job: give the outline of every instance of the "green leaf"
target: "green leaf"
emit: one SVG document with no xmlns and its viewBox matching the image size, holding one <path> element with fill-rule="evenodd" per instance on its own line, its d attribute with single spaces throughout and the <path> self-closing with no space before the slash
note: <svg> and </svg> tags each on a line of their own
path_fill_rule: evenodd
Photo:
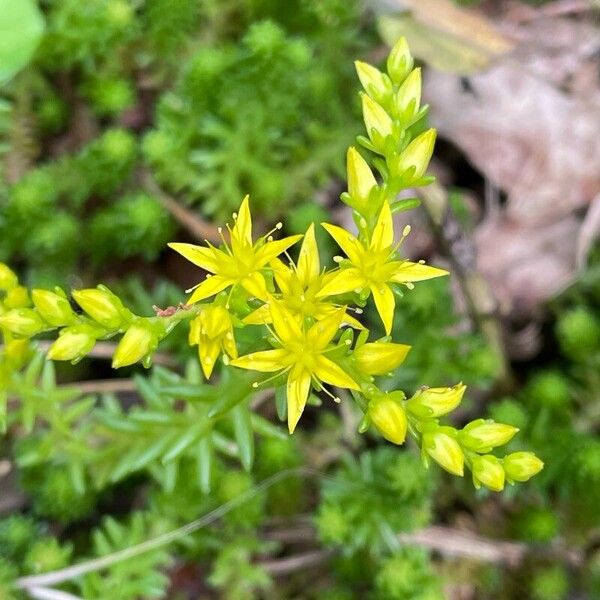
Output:
<svg viewBox="0 0 600 600">
<path fill-rule="evenodd" d="M 251 470 L 254 458 L 254 438 L 251 419 L 251 414 L 249 408 L 245 405 L 239 404 L 232 409 L 231 414 L 233 422 L 235 438 L 239 448 L 240 454 L 240 460 L 244 469 L 247 471 Z"/>
<path fill-rule="evenodd" d="M 208 494 L 211 488 L 211 475 L 213 458 L 212 439 L 212 435 L 205 435 L 200 441 L 197 448 L 197 462 L 199 478 L 199 485 L 202 492 Z"/>
<path fill-rule="evenodd" d="M 39 42 L 44 29 L 44 18 L 35 0 L 0 0 L 0 86 L 10 79 L 29 62 Z"/>
</svg>

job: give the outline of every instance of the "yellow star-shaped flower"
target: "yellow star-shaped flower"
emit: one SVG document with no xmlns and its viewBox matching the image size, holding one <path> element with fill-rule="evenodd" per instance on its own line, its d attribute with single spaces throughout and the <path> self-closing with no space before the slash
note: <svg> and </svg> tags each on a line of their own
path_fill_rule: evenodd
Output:
<svg viewBox="0 0 600 600">
<path fill-rule="evenodd" d="M 306 404 L 312 384 L 316 384 L 317 388 L 321 389 L 323 383 L 343 388 L 359 390 L 358 384 L 338 365 L 326 356 L 327 352 L 335 347 L 330 344 L 344 320 L 345 307 L 338 309 L 332 314 L 315 323 L 308 329 L 300 325 L 294 315 L 286 309 L 282 303 L 273 298 L 269 298 L 269 307 L 275 336 L 281 347 L 275 349 L 257 352 L 232 360 L 230 364 L 238 367 L 262 372 L 287 373 L 287 407 L 289 432 L 293 433 Z"/>
<path fill-rule="evenodd" d="M 265 300 L 267 292 L 265 280 L 261 271 L 276 257 L 303 237 L 299 235 L 290 236 L 279 240 L 274 240 L 268 235 L 260 237 L 255 244 L 252 239 L 252 222 L 249 207 L 249 197 L 245 196 L 237 214 L 234 213 L 235 225 L 230 231 L 230 246 L 224 241 L 224 251 L 209 244 L 205 247 L 186 243 L 171 243 L 167 245 L 195 264 L 212 274 L 194 288 L 194 292 L 187 303 L 191 304 L 212 296 L 231 286 L 240 285 L 251 294 Z M 281 228 L 280 223 L 275 229 Z"/>
<path fill-rule="evenodd" d="M 405 284 L 449 274 L 445 270 L 406 260 L 395 259 L 397 247 L 394 243 L 394 235 L 392 215 L 388 202 L 383 205 L 369 243 L 362 242 L 343 228 L 323 222 L 323 226 L 347 255 L 348 260 L 341 263 L 339 271 L 323 287 L 316 295 L 320 297 L 342 294 L 354 291 L 362 292 L 366 290 L 372 294 L 387 335 L 391 333 L 395 304 L 395 298 L 390 284 Z"/>
<path fill-rule="evenodd" d="M 335 313 L 339 306 L 331 303 L 318 295 L 322 288 L 336 274 L 321 272 L 319 255 L 314 226 L 312 223 L 304 235 L 299 255 L 298 264 L 292 268 L 288 267 L 279 259 L 274 259 L 271 264 L 276 282 L 280 292 L 277 296 L 287 310 L 294 314 L 301 325 L 307 317 L 318 321 Z M 268 324 L 272 322 L 268 304 L 264 304 L 245 318 L 244 322 L 248 324 Z M 361 323 L 347 313 L 342 321 L 355 328 L 364 329 Z"/>
</svg>

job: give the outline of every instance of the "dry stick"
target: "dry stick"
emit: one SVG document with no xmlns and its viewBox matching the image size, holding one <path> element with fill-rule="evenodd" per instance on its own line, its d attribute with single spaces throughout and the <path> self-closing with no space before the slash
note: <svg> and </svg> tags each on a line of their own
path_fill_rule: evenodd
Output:
<svg viewBox="0 0 600 600">
<path fill-rule="evenodd" d="M 475 247 L 461 229 L 451 210 L 446 191 L 438 184 L 434 183 L 419 192 L 423 201 L 423 206 L 430 220 L 434 236 L 451 263 L 452 271 L 460 284 L 470 316 L 476 326 L 495 351 L 500 362 L 501 369 L 498 380 L 501 389 L 511 390 L 513 379 L 502 339 L 502 328 L 496 314 L 497 303 L 485 279 L 475 268 Z"/>
<path fill-rule="evenodd" d="M 79 382 L 74 385 L 69 384 L 61 387 L 72 389 L 79 392 L 83 395 L 88 394 L 119 393 L 127 393 L 137 391 L 137 386 L 134 380 L 128 379 L 109 379 L 105 380 L 94 380 Z"/>
<path fill-rule="evenodd" d="M 65 592 L 61 590 L 56 590 L 51 588 L 39 587 L 27 589 L 29 595 L 33 598 L 37 600 L 82 600 L 81 598 L 72 594 Z"/>
<path fill-rule="evenodd" d="M 220 242 L 221 239 L 216 226 L 202 219 L 194 212 L 184 207 L 176 200 L 164 192 L 148 171 L 145 170 L 140 173 L 141 182 L 143 186 L 151 195 L 155 196 L 178 223 L 197 239 L 202 241 L 207 240 L 213 242 Z"/>
</svg>

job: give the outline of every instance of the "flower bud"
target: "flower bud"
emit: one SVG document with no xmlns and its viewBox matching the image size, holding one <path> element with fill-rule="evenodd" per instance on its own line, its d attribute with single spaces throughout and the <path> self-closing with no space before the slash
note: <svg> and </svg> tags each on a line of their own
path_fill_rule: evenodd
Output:
<svg viewBox="0 0 600 600">
<path fill-rule="evenodd" d="M 53 326 L 59 327 L 68 324 L 74 316 L 74 313 L 69 302 L 64 296 L 47 290 L 39 289 L 34 289 L 31 294 L 33 303 L 38 312 L 45 321 Z"/>
<path fill-rule="evenodd" d="M 128 310 L 124 308 L 120 299 L 107 288 L 102 285 L 97 288 L 73 291 L 72 295 L 76 301 L 87 314 L 94 320 L 103 326 L 109 329 L 119 329 L 134 316 Z"/>
<path fill-rule="evenodd" d="M 436 136 L 436 129 L 430 129 L 413 139 L 405 150 L 400 154 L 394 167 L 395 175 L 399 177 L 405 174 L 410 178 L 410 182 L 416 182 L 425 174 L 433 152 Z"/>
<path fill-rule="evenodd" d="M 362 97 L 362 109 L 365 126 L 370 139 L 376 148 L 382 149 L 385 138 L 392 133 L 392 120 L 385 110 L 376 102 L 363 92 Z"/>
<path fill-rule="evenodd" d="M 544 464 L 536 455 L 531 452 L 520 451 L 507 455 L 503 460 L 503 464 L 507 479 L 513 481 L 525 482 L 542 470 Z"/>
<path fill-rule="evenodd" d="M 388 342 L 379 342 L 375 343 L 366 343 L 356 349 L 353 354 L 353 357 L 359 370 L 370 375 L 383 375 L 388 373 L 399 366 L 405 359 L 411 347 L 407 345 Z"/>
<path fill-rule="evenodd" d="M 350 196 L 355 202 L 355 208 L 363 213 L 366 206 L 371 191 L 377 184 L 376 180 L 368 164 L 360 154 L 354 147 L 349 147 L 347 154 L 347 164 L 348 192 Z"/>
<path fill-rule="evenodd" d="M 455 438 L 455 429 L 448 427 L 440 427 L 432 431 L 424 433 L 422 440 L 422 450 L 443 468 L 454 475 L 463 476 L 464 472 L 464 453 Z"/>
<path fill-rule="evenodd" d="M 493 448 L 503 445 L 509 442 L 520 429 L 503 423 L 497 423 L 491 420 L 478 419 L 466 425 L 459 433 L 459 437 L 461 444 L 470 450 L 481 453 L 488 452 Z"/>
<path fill-rule="evenodd" d="M 483 485 L 491 490 L 499 492 L 504 488 L 505 478 L 505 472 L 501 462 L 498 458 L 492 455 L 477 455 L 472 462 L 473 485 L 478 489 Z"/>
<path fill-rule="evenodd" d="M 389 54 L 387 61 L 387 69 L 390 77 L 395 84 L 400 85 L 405 79 L 413 68 L 414 61 L 409 49 L 408 44 L 405 38 L 401 37 L 396 43 Z"/>
<path fill-rule="evenodd" d="M 391 84 L 388 78 L 376 68 L 367 63 L 359 61 L 355 61 L 355 66 L 359 79 L 366 93 L 377 100 L 382 100 L 391 93 Z"/>
<path fill-rule="evenodd" d="M 88 325 L 79 325 L 76 326 L 64 328 L 57 339 L 50 347 L 47 354 L 47 358 L 51 360 L 66 361 L 78 361 L 90 352 L 96 343 L 95 330 Z"/>
<path fill-rule="evenodd" d="M 13 367 L 18 368 L 22 367 L 26 362 L 30 356 L 31 350 L 30 344 L 28 339 L 19 338 L 21 339 L 13 339 L 5 341 L 4 350 L 4 355 L 5 357 Z"/>
<path fill-rule="evenodd" d="M 393 394 L 380 394 L 370 402 L 368 407 L 367 416 L 370 421 L 378 430 L 384 438 L 393 443 L 400 445 L 404 443 L 406 437 L 407 427 L 407 419 L 406 414 L 402 406 L 398 400 L 394 399 Z"/>
<path fill-rule="evenodd" d="M 30 337 L 44 330 L 45 326 L 42 320 L 35 310 L 27 308 L 15 308 L 0 316 L 0 326 L 6 329 L 17 336 Z"/>
<path fill-rule="evenodd" d="M 28 289 L 23 286 L 15 286 L 6 292 L 4 303 L 5 308 L 23 308 L 31 306 Z"/>
<path fill-rule="evenodd" d="M 420 418 L 435 418 L 447 414 L 456 408 L 460 403 L 466 389 L 464 384 L 460 383 L 452 387 L 442 388 L 427 388 L 417 391 L 407 402 L 406 407 L 411 413 Z"/>
<path fill-rule="evenodd" d="M 158 337 L 152 324 L 146 319 L 141 319 L 129 327 L 120 341 L 113 356 L 112 367 L 116 369 L 133 364 L 151 353 L 156 349 L 158 342 Z"/>
<path fill-rule="evenodd" d="M 419 111 L 421 99 L 421 69 L 417 68 L 412 71 L 397 91 L 395 95 L 394 102 L 398 117 L 403 124 L 410 124 Z"/>
<path fill-rule="evenodd" d="M 4 263 L 0 263 L 0 290 L 5 291 L 9 290 L 14 287 L 18 285 L 18 279 L 15 273 Z"/>
</svg>

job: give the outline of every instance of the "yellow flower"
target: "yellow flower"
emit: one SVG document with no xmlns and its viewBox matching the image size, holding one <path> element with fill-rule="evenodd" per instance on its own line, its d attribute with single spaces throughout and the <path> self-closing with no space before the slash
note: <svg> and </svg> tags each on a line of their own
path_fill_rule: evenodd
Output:
<svg viewBox="0 0 600 600">
<path fill-rule="evenodd" d="M 279 259 L 275 258 L 271 263 L 275 280 L 280 291 L 277 297 L 289 312 L 295 315 L 301 326 L 305 318 L 320 320 L 335 313 L 339 307 L 317 296 L 320 291 L 333 275 L 321 272 L 318 249 L 315 236 L 314 225 L 311 224 L 304 237 L 299 256 L 298 265 L 290 268 Z M 271 313 L 267 303 L 243 319 L 246 324 L 268 324 L 272 322 Z M 361 323 L 346 313 L 343 322 L 356 328 L 364 329 Z"/>
<path fill-rule="evenodd" d="M 207 379 L 210 378 L 217 359 L 221 353 L 225 353 L 231 358 L 237 358 L 238 355 L 233 332 L 233 325 L 230 313 L 222 306 L 212 304 L 204 307 L 198 317 L 193 320 L 190 325 L 189 340 L 190 344 L 199 346 L 198 350 L 201 367 Z"/>
<path fill-rule="evenodd" d="M 252 222 L 249 207 L 249 197 L 245 196 L 236 216 L 234 212 L 235 225 L 230 231 L 231 246 L 224 241 L 224 251 L 209 244 L 205 247 L 184 243 L 169 243 L 170 247 L 192 262 L 212 274 L 204 281 L 196 286 L 194 292 L 187 303 L 191 304 L 212 296 L 231 286 L 240 285 L 251 294 L 259 298 L 266 298 L 266 284 L 261 270 L 267 266 L 273 259 L 301 239 L 301 235 L 290 236 L 274 242 L 268 234 L 260 238 L 254 243 L 252 239 Z M 281 223 L 275 228 L 280 229 Z"/>
<path fill-rule="evenodd" d="M 322 224 L 346 254 L 349 260 L 342 262 L 340 270 L 321 289 L 317 296 L 329 296 L 355 291 L 361 294 L 366 290 L 372 294 L 387 335 L 391 333 L 395 304 L 391 284 L 406 284 L 445 275 L 447 271 L 411 261 L 395 259 L 394 233 L 391 210 L 389 204 L 385 203 L 382 208 L 369 243 L 363 242 L 340 227 L 326 223 Z"/>
<path fill-rule="evenodd" d="M 308 329 L 300 325 L 294 315 L 279 301 L 269 297 L 269 307 L 275 336 L 281 347 L 271 350 L 255 352 L 231 361 L 232 366 L 263 372 L 287 373 L 287 390 L 288 428 L 292 434 L 306 405 L 312 383 L 320 390 L 323 383 L 343 388 L 359 390 L 359 385 L 339 366 L 325 355 L 333 348 L 330 344 L 340 327 L 345 317 L 345 308 L 338 309 L 332 314 L 317 322 Z"/>
</svg>

